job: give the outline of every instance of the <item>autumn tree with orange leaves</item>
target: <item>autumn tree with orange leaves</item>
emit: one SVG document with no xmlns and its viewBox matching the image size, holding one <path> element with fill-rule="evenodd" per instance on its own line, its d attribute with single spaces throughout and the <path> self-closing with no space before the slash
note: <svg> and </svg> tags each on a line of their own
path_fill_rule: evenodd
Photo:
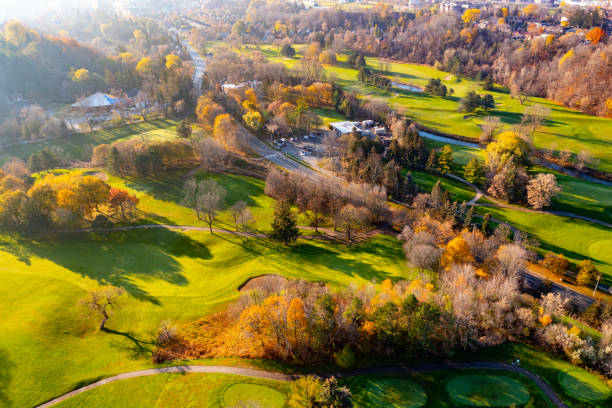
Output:
<svg viewBox="0 0 612 408">
<path fill-rule="evenodd" d="M 120 210 L 122 215 L 122 219 L 126 220 L 126 209 L 129 213 L 131 218 L 133 218 L 133 211 L 137 204 L 138 204 L 139 200 L 136 196 L 130 194 L 128 191 L 117 188 L 111 188 L 109 194 L 109 205 L 112 210 L 116 212 Z"/>
<path fill-rule="evenodd" d="M 598 27 L 595 27 L 588 32 L 587 31 L 586 38 L 593 44 L 598 44 L 601 40 L 605 38 L 606 34 L 606 33 L 602 28 Z"/>
</svg>

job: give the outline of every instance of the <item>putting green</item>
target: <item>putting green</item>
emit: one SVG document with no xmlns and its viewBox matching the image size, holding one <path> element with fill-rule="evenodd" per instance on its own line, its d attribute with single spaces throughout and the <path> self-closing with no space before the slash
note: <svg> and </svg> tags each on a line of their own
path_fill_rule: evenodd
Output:
<svg viewBox="0 0 612 408">
<path fill-rule="evenodd" d="M 560 372 L 558 376 L 559 382 L 568 394 L 579 400 L 586 401 L 600 401 L 612 396 L 611 389 L 596 376 L 585 371 L 579 370 L 571 370 L 566 372 Z"/>
<path fill-rule="evenodd" d="M 226 408 L 258 406 L 269 408 L 280 408 L 284 406 L 286 398 L 282 393 L 272 388 L 256 384 L 242 383 L 232 385 L 226 389 L 223 395 L 223 407 Z"/>
<path fill-rule="evenodd" d="M 519 382 L 511 378 L 500 375 L 467 375 L 453 378 L 446 386 L 448 394 L 455 403 L 464 406 L 509 406 L 513 405 L 520 406 L 528 402 L 531 396 L 528 390 Z"/>
<path fill-rule="evenodd" d="M 603 261 L 609 264 L 612 264 L 612 254 L 610 250 L 612 247 L 612 240 L 603 240 L 592 243 L 588 248 L 588 254 L 593 257 L 599 257 Z"/>
<path fill-rule="evenodd" d="M 427 395 L 424 389 L 418 384 L 408 379 L 394 378 L 389 379 L 369 380 L 363 391 L 355 396 L 355 405 L 357 408 L 362 407 L 374 407 L 413 408 L 423 407 L 427 401 Z"/>
</svg>

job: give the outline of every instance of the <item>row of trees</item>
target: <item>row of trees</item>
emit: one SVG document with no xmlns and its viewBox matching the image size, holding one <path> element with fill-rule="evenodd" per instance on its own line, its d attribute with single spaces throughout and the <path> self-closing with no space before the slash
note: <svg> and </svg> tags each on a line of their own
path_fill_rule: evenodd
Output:
<svg viewBox="0 0 612 408">
<path fill-rule="evenodd" d="M 503 7 L 491 7 L 473 12 L 462 21 L 460 15 L 441 13 L 437 9 L 421 10 L 416 14 L 388 12 L 384 17 L 372 11 L 310 10 L 292 14 L 276 13 L 273 19 L 259 13 L 256 22 L 249 22 L 251 38 L 256 39 L 259 31 L 263 37 L 266 30 L 277 25 L 294 28 L 276 32 L 279 44 L 284 41 L 288 43 L 316 41 L 332 50 L 351 49 L 354 53 L 349 62 L 359 67 L 365 65 L 364 53 L 369 55 L 426 64 L 460 75 L 488 77 L 511 88 L 513 94 L 523 102 L 527 95 L 546 96 L 594 114 L 607 115 L 612 113 L 609 106 L 611 68 L 606 62 L 612 56 L 609 41 L 601 28 L 603 14 L 601 10 L 584 11 L 579 8 L 564 7 L 544 15 L 531 5 L 525 13 Z M 561 15 L 568 17 L 570 25 L 589 29 L 569 32 L 559 36 L 543 37 L 537 25 L 544 19 L 553 24 L 560 24 Z M 500 20 L 483 28 L 476 25 L 476 20 L 496 16 Z M 512 31 L 528 32 L 524 39 L 512 39 Z"/>
<path fill-rule="evenodd" d="M 335 230 L 339 228 L 345 232 L 349 241 L 351 241 L 353 231 L 362 230 L 375 223 L 380 222 L 387 218 L 386 195 L 384 189 L 363 184 L 345 184 L 341 180 L 326 178 L 309 178 L 303 175 L 294 173 L 286 173 L 273 169 L 269 172 L 266 182 L 265 192 L 277 200 L 295 205 L 307 218 L 316 231 L 327 221 L 331 221 Z"/>
<path fill-rule="evenodd" d="M 134 139 L 110 144 L 102 144 L 94 147 L 92 157 L 92 165 L 103 166 L 112 174 L 121 176 L 136 175 L 143 177 L 173 169 L 183 169 L 193 167 L 200 162 L 200 156 L 196 145 L 187 140 L 159 141 L 142 141 Z"/>
<path fill-rule="evenodd" d="M 69 173 L 58 175 L 50 174 L 38 180 L 29 187 L 24 180 L 9 174 L 2 173 L 0 177 L 3 186 L 0 196 L 0 222 L 5 229 L 22 231 L 28 233 L 33 233 L 52 229 L 53 227 L 70 228 L 81 226 L 88 220 L 93 220 L 97 215 L 107 218 L 103 213 L 120 215 L 121 219 L 125 221 L 133 221 L 138 200 L 135 196 L 124 190 L 111 187 L 98 177 L 84 175 L 77 173 Z"/>
</svg>

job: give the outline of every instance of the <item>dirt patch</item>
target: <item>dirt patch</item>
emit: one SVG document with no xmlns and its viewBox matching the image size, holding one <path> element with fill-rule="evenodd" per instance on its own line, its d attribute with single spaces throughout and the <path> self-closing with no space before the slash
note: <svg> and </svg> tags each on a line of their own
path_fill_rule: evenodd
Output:
<svg viewBox="0 0 612 408">
<path fill-rule="evenodd" d="M 279 292 L 286 288 L 289 280 L 283 276 L 271 274 L 269 275 L 263 275 L 251 278 L 237 288 L 241 292 L 248 292 L 252 290 L 260 290 L 266 293 L 270 293 Z"/>
<path fill-rule="evenodd" d="M 444 77 L 444 80 L 448 81 L 453 79 L 456 77 L 453 75 L 448 75 Z"/>
</svg>

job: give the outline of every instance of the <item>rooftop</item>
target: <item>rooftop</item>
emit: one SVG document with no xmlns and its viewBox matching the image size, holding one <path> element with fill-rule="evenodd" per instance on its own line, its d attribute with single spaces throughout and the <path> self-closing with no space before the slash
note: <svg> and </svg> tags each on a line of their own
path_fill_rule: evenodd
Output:
<svg viewBox="0 0 612 408">
<path fill-rule="evenodd" d="M 330 127 L 331 126 L 342 134 L 351 133 L 355 127 L 357 130 L 361 130 L 359 126 L 360 124 L 357 122 L 343 121 L 341 122 L 336 122 L 330 123 Z"/>
</svg>

